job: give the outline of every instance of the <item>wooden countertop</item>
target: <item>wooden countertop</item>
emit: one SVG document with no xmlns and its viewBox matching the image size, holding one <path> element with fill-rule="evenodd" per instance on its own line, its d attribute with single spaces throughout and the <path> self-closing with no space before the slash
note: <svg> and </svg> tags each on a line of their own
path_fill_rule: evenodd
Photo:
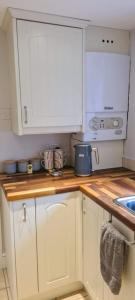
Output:
<svg viewBox="0 0 135 300">
<path fill-rule="evenodd" d="M 109 212 L 120 220 L 130 228 L 135 231 L 135 216 L 130 213 L 123 208 L 115 204 L 113 201 L 116 198 L 135 194 L 135 172 L 122 168 L 116 168 L 118 169 L 113 169 L 98 171 L 94 172 L 92 176 L 86 177 L 79 177 L 75 176 L 73 170 L 69 169 L 65 170 L 62 177 L 57 177 L 47 176 L 43 173 L 38 175 L 12 176 L 9 178 L 5 178 L 1 179 L 2 187 L 8 201 L 14 201 L 18 200 L 44 196 L 49 195 L 80 190 L 101 206 Z"/>
<path fill-rule="evenodd" d="M 122 177 L 129 176 L 135 176 L 135 172 L 121 168 L 116 169 L 104 170 L 95 172 L 92 176 L 84 177 L 78 177 L 74 175 L 73 169 L 69 169 L 65 170 L 63 176 L 59 177 L 47 176 L 46 173 L 27 175 L 11 176 L 5 179 L 1 180 L 2 186 L 8 201 L 14 201 L 28 198 L 37 197 L 71 191 L 79 190 L 81 185 L 94 182 L 103 182 L 109 180 L 118 179 Z"/>
<path fill-rule="evenodd" d="M 135 195 L 135 174 L 128 175 L 130 176 L 123 176 L 120 178 L 116 178 L 112 180 L 105 180 L 104 182 L 100 179 L 96 182 L 91 183 L 83 185 L 80 186 L 80 190 L 85 194 L 110 213 L 121 221 L 131 229 L 135 231 L 135 215 L 130 213 L 126 209 L 121 207 L 114 203 L 114 199 L 118 199 L 117 198 L 126 196 Z"/>
</svg>

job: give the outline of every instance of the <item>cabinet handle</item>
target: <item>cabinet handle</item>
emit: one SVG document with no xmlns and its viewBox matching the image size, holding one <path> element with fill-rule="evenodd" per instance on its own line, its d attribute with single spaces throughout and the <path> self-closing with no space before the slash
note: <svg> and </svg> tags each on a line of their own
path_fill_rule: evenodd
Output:
<svg viewBox="0 0 135 300">
<path fill-rule="evenodd" d="M 27 221 L 26 214 L 26 203 L 24 203 L 22 204 L 23 208 L 23 216 L 22 221 L 25 222 Z"/>
<path fill-rule="evenodd" d="M 27 106 L 24 106 L 24 123 L 27 124 L 28 122 L 28 117 Z"/>
</svg>

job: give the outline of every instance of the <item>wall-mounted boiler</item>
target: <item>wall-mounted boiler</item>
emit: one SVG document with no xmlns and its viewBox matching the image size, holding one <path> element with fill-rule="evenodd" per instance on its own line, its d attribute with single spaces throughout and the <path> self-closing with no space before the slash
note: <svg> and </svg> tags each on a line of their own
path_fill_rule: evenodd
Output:
<svg viewBox="0 0 135 300">
<path fill-rule="evenodd" d="M 110 53 L 92 52 L 87 52 L 86 57 L 86 75 L 85 79 L 86 83 L 86 96 L 85 119 L 85 128 L 84 133 L 80 133 L 78 136 L 81 140 L 86 141 L 115 140 L 122 139 L 126 139 L 127 114 L 128 108 L 128 99 L 129 77 L 129 64 L 130 60 L 128 55 Z"/>
</svg>

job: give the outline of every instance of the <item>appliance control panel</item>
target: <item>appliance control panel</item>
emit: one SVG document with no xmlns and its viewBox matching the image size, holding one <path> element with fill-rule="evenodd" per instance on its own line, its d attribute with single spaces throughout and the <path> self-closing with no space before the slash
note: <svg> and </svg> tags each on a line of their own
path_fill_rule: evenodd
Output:
<svg viewBox="0 0 135 300">
<path fill-rule="evenodd" d="M 85 141 L 91 141 L 98 140 L 96 141 L 111 140 L 116 140 L 125 139 L 126 137 L 127 114 L 126 112 L 110 113 L 112 112 L 108 113 L 86 113 L 86 120 L 85 131 L 80 138 L 81 138 Z"/>
<path fill-rule="evenodd" d="M 93 117 L 89 122 L 89 127 L 90 129 L 96 131 L 94 130 L 99 130 L 116 129 L 121 129 L 123 125 L 123 119 L 120 117 Z"/>
</svg>

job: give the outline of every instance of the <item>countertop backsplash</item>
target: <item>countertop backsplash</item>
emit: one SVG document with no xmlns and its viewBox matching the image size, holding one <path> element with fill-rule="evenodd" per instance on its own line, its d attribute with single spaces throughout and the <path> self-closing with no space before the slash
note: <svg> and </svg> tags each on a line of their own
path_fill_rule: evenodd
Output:
<svg viewBox="0 0 135 300">
<path fill-rule="evenodd" d="M 5 132 L 0 132 L 0 172 L 4 171 L 3 170 L 3 161 L 6 160 L 14 160 L 25 159 L 29 159 L 36 156 L 39 156 L 40 151 L 44 150 L 45 149 L 50 145 L 57 145 L 61 147 L 64 151 L 66 158 L 66 164 L 70 164 L 70 134 L 61 134 L 39 135 L 17 136 L 11 132 L 7 132 L 3 131 Z"/>
</svg>

